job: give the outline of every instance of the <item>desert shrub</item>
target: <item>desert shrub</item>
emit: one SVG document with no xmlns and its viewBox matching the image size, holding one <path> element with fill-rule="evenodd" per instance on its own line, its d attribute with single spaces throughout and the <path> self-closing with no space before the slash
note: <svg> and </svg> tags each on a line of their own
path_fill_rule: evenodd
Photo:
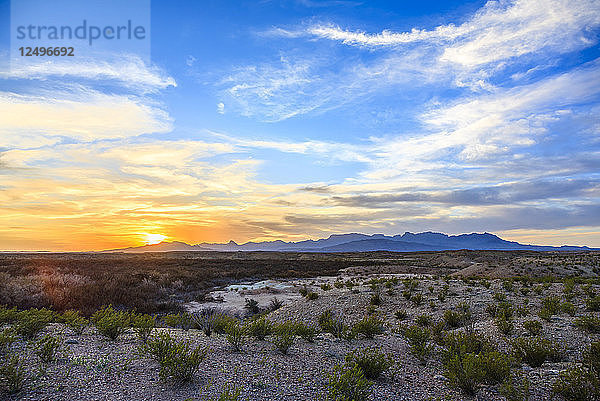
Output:
<svg viewBox="0 0 600 401">
<path fill-rule="evenodd" d="M 566 301 L 562 303 L 560 308 L 562 312 L 567 314 L 571 316 L 575 315 L 576 311 L 576 308 L 574 304 L 570 302 Z"/>
<path fill-rule="evenodd" d="M 287 354 L 289 349 L 293 343 L 294 339 L 295 331 L 295 326 L 292 322 L 287 322 L 281 324 L 277 326 L 273 336 L 272 343 L 276 346 L 277 350 L 283 354 Z"/>
<path fill-rule="evenodd" d="M 4 359 L 0 364 L 0 383 L 6 390 L 10 394 L 15 394 L 22 390 L 27 380 L 27 376 L 26 367 L 23 359 L 19 355 L 14 355 L 9 358 Z"/>
<path fill-rule="evenodd" d="M 302 297 L 306 297 L 308 293 L 308 290 L 305 285 L 304 287 L 303 287 L 299 289 L 299 293 L 300 293 Z"/>
<path fill-rule="evenodd" d="M 486 312 L 490 317 L 495 318 L 497 314 L 498 308 L 496 304 L 492 303 L 493 304 L 488 304 L 486 307 Z"/>
<path fill-rule="evenodd" d="M 258 301 L 248 298 L 246 299 L 245 300 L 245 304 L 244 308 L 251 314 L 255 314 L 259 313 L 260 309 L 258 302 Z"/>
<path fill-rule="evenodd" d="M 600 296 L 594 296 L 586 301 L 586 305 L 589 311 L 600 311 Z"/>
<path fill-rule="evenodd" d="M 402 292 L 403 297 L 407 300 L 410 300 L 412 296 L 412 292 L 407 290 L 406 290 Z"/>
<path fill-rule="evenodd" d="M 512 304 L 507 301 L 503 301 L 498 303 L 496 311 L 496 317 L 506 319 L 508 320 L 513 318 L 514 312 L 514 308 Z"/>
<path fill-rule="evenodd" d="M 305 324 L 301 322 L 295 323 L 295 333 L 300 337 L 306 341 L 310 343 L 314 342 L 318 333 L 318 329 L 314 326 Z"/>
<path fill-rule="evenodd" d="M 41 338 L 35 343 L 35 353 L 40 359 L 43 363 L 47 363 L 51 362 L 55 360 L 58 349 L 63 343 L 62 339 L 55 337 L 51 335 L 46 335 Z"/>
<path fill-rule="evenodd" d="M 366 378 L 372 380 L 377 379 L 382 373 L 393 365 L 392 358 L 376 349 L 368 349 L 364 350 L 356 350 L 346 355 L 345 360 L 348 365 L 357 365 L 361 370 Z"/>
<path fill-rule="evenodd" d="M 530 334 L 534 335 L 538 335 L 541 333 L 542 329 L 543 326 L 541 322 L 537 320 L 529 320 L 523 322 L 523 326 Z"/>
<path fill-rule="evenodd" d="M 394 313 L 396 314 L 394 314 L 397 319 L 401 321 L 406 319 L 408 315 L 408 313 L 404 310 L 399 310 Z"/>
<path fill-rule="evenodd" d="M 442 361 L 444 362 L 456 356 L 460 358 L 467 354 L 480 354 L 480 353 L 493 351 L 493 348 L 488 340 L 473 332 L 451 332 L 446 335 L 444 341 L 444 345 L 446 349 L 442 356 Z"/>
<path fill-rule="evenodd" d="M 592 315 L 587 315 L 579 318 L 575 320 L 575 325 L 579 328 L 591 333 L 600 333 L 600 318 Z"/>
<path fill-rule="evenodd" d="M 347 365 L 342 366 L 336 365 L 333 373 L 328 376 L 328 383 L 326 389 L 325 399 L 328 401 L 367 401 L 371 392 L 372 383 L 366 379 L 362 370 L 356 365 L 349 366 Z"/>
<path fill-rule="evenodd" d="M 526 363 L 532 367 L 539 367 L 547 360 L 558 360 L 560 355 L 558 350 L 555 347 L 550 340 L 539 337 L 534 337 L 530 338 L 521 338 L 515 339 L 512 343 L 514 354 L 518 360 Z"/>
<path fill-rule="evenodd" d="M 0 325 L 7 323 L 11 323 L 16 320 L 19 316 L 19 311 L 15 308 L 17 307 L 9 308 L 5 307 L 7 306 L 0 305 Z"/>
<path fill-rule="evenodd" d="M 480 354 L 479 357 L 480 357 L 484 372 L 484 382 L 488 384 L 496 384 L 504 382 L 510 375 L 512 362 L 510 356 L 494 351 L 488 351 Z"/>
<path fill-rule="evenodd" d="M 0 332 L 0 356 L 17 340 L 16 335 L 14 328 L 10 327 L 11 328 L 6 328 Z"/>
<path fill-rule="evenodd" d="M 210 401 L 238 401 L 241 394 L 241 390 L 238 387 L 226 385 L 222 392 L 219 396 L 218 398 L 214 398 Z"/>
<path fill-rule="evenodd" d="M 513 292 L 514 290 L 514 286 L 512 280 L 503 280 L 502 283 L 503 289 L 509 292 Z"/>
<path fill-rule="evenodd" d="M 40 309 L 33 308 L 19 312 L 18 317 L 15 323 L 15 329 L 16 333 L 28 339 L 33 338 L 51 322 L 55 320 L 55 313 L 44 308 Z"/>
<path fill-rule="evenodd" d="M 370 300 L 370 305 L 374 305 L 376 306 L 381 304 L 382 302 L 381 296 L 378 292 L 376 293 L 371 295 Z"/>
<path fill-rule="evenodd" d="M 247 324 L 245 329 L 247 334 L 252 337 L 258 340 L 263 340 L 273 332 L 273 325 L 270 321 L 263 317 L 254 320 Z"/>
<path fill-rule="evenodd" d="M 81 316 L 78 311 L 74 310 L 67 310 L 61 314 L 60 319 L 63 322 L 77 335 L 81 335 L 89 323 L 87 319 Z"/>
<path fill-rule="evenodd" d="M 330 310 L 326 310 L 320 315 L 318 319 L 318 323 L 322 331 L 328 333 L 332 334 L 336 338 L 345 338 L 350 339 L 350 330 L 341 320 L 336 318 Z"/>
<path fill-rule="evenodd" d="M 182 323 L 182 315 L 178 313 L 179 314 L 168 314 L 164 315 L 161 319 L 164 324 L 169 327 L 176 328 L 177 328 L 181 327 Z"/>
<path fill-rule="evenodd" d="M 189 341 L 178 341 L 173 338 L 167 333 L 161 333 L 157 336 L 153 336 L 142 346 L 141 350 L 151 355 L 160 365 L 159 375 L 161 379 L 165 381 L 170 380 L 178 384 L 191 381 L 198 370 L 201 363 L 205 358 L 209 348 L 199 346 L 194 348 Z"/>
<path fill-rule="evenodd" d="M 95 312 L 90 319 L 97 329 L 99 333 L 114 341 L 120 335 L 125 332 L 131 323 L 132 317 L 131 313 L 124 311 L 117 311 L 110 305 Z"/>
<path fill-rule="evenodd" d="M 274 311 L 280 308 L 284 305 L 283 301 L 279 300 L 277 297 L 273 297 L 270 302 L 269 306 L 269 310 Z"/>
<path fill-rule="evenodd" d="M 590 344 L 590 346 L 584 353 L 583 361 L 586 366 L 600 378 L 600 341 L 597 341 Z"/>
<path fill-rule="evenodd" d="M 530 397 L 530 390 L 529 392 L 530 385 L 529 380 L 525 377 L 521 377 L 517 382 L 516 378 L 510 377 L 502 383 L 499 389 L 501 395 L 502 395 L 509 401 L 529 401 Z"/>
<path fill-rule="evenodd" d="M 432 321 L 432 319 L 430 315 L 424 314 L 420 314 L 422 315 L 417 316 L 415 320 L 415 323 L 420 326 L 423 327 L 427 327 L 431 325 Z"/>
<path fill-rule="evenodd" d="M 445 333 L 446 325 L 444 321 L 442 320 L 438 320 L 430 325 L 430 327 L 429 327 L 432 340 L 437 344 L 441 346 L 442 345 L 444 344 L 445 338 Z"/>
<path fill-rule="evenodd" d="M 339 280 L 336 280 L 334 283 L 334 287 L 338 289 L 340 289 L 344 287 L 344 285 L 343 281 Z"/>
<path fill-rule="evenodd" d="M 146 343 L 152 331 L 156 325 L 156 321 L 155 317 L 147 314 L 132 314 L 131 319 L 131 324 L 139 339 Z"/>
<path fill-rule="evenodd" d="M 203 309 L 192 313 L 191 318 L 194 323 L 194 327 L 195 327 L 203 331 L 206 336 L 210 336 L 215 329 L 215 326 L 223 314 L 215 308 L 205 308 Z"/>
<path fill-rule="evenodd" d="M 584 285 L 583 284 L 582 288 L 585 294 L 590 298 L 594 298 L 596 295 L 596 293 L 591 283 L 589 283 Z"/>
<path fill-rule="evenodd" d="M 315 300 L 319 298 L 319 295 L 315 292 L 309 292 L 306 297 L 309 300 Z"/>
<path fill-rule="evenodd" d="M 572 367 L 560 373 L 559 377 L 554 383 L 552 387 L 553 392 L 559 395 L 564 399 L 568 401 L 591 401 L 600 399 L 600 379 L 588 369 L 584 367 Z"/>
<path fill-rule="evenodd" d="M 384 330 L 383 321 L 373 316 L 369 316 L 364 318 L 353 325 L 352 331 L 357 334 L 362 334 L 365 338 L 369 339 L 373 339 L 375 335 L 383 334 Z"/>
<path fill-rule="evenodd" d="M 501 302 L 506 300 L 506 294 L 498 292 L 495 292 L 493 296 L 494 300 Z"/>
<path fill-rule="evenodd" d="M 331 289 L 332 288 L 331 285 L 330 285 L 326 283 L 322 284 L 321 284 L 320 288 L 324 291 L 327 291 Z"/>
<path fill-rule="evenodd" d="M 539 313 L 540 317 L 545 320 L 550 320 L 552 316 L 557 315 L 560 311 L 560 307 L 561 301 L 559 297 L 554 296 L 550 296 L 542 299 L 542 307 Z"/>
<path fill-rule="evenodd" d="M 428 345 L 429 340 L 431 335 L 429 329 L 414 325 L 405 329 L 403 333 L 408 342 L 411 347 L 411 352 L 422 361 L 425 361 L 432 351 L 432 347 Z"/>
<path fill-rule="evenodd" d="M 219 313 L 215 319 L 213 326 L 213 331 L 216 333 L 221 335 L 226 334 L 226 330 L 228 325 L 232 322 L 238 321 L 237 320 L 237 319 L 224 313 Z"/>
<path fill-rule="evenodd" d="M 477 385 L 483 382 L 484 377 L 484 373 L 480 358 L 475 354 L 465 354 L 462 358 L 457 355 L 454 356 L 445 362 L 445 375 L 451 385 L 459 388 L 468 394 L 474 394 Z"/>
<path fill-rule="evenodd" d="M 242 349 L 242 347 L 244 340 L 245 331 L 238 320 L 232 320 L 228 322 L 225 328 L 225 332 L 227 341 L 233 346 L 235 352 L 240 352 Z"/>
<path fill-rule="evenodd" d="M 460 327 L 463 321 L 462 316 L 460 313 L 450 310 L 446 310 L 443 316 L 443 320 L 446 325 L 451 328 L 455 328 Z"/>
<path fill-rule="evenodd" d="M 501 333 L 505 335 L 508 335 L 513 331 L 514 327 L 513 321 L 504 317 L 497 317 L 495 321 L 496 326 Z"/>
<path fill-rule="evenodd" d="M 421 305 L 421 304 L 423 300 L 423 295 L 420 293 L 416 293 L 411 297 L 411 301 L 417 306 Z"/>
</svg>

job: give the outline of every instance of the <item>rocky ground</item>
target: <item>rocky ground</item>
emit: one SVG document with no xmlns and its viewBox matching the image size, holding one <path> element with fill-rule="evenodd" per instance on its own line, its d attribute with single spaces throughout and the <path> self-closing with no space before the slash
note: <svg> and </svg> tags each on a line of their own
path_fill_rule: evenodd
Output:
<svg viewBox="0 0 600 401">
<path fill-rule="evenodd" d="M 241 352 L 235 352 L 223 335 L 205 336 L 200 330 L 186 330 L 163 327 L 155 329 L 155 333 L 167 331 L 174 337 L 208 347 L 209 351 L 193 383 L 177 386 L 159 379 L 158 364 L 139 351 L 140 341 L 131 329 L 113 341 L 101 335 L 91 325 L 79 336 L 61 323 L 51 323 L 39 336 L 49 333 L 64 339 L 57 361 L 43 365 L 34 354 L 32 343 L 19 340 L 12 345 L 9 352 L 25 355 L 28 379 L 23 390 L 15 395 L 0 394 L 8 400 L 215 400 L 227 386 L 235 386 L 241 391 L 240 400 L 310 400 L 323 399 L 329 375 L 335 365 L 344 363 L 344 356 L 353 349 L 378 348 L 393 358 L 394 365 L 375 381 L 371 391 L 370 400 L 504 400 L 497 385 L 481 385 L 473 397 L 448 384 L 440 358 L 442 347 L 432 344 L 435 352 L 423 362 L 414 356 L 399 328 L 413 324 L 419 315 L 429 315 L 433 321 L 440 320 L 445 310 L 456 310 L 461 302 L 469 305 L 474 329 L 495 343 L 502 352 L 510 353 L 512 339 L 531 336 L 523 327 L 523 321 L 535 319 L 543 323 L 541 335 L 555 342 L 561 352 L 561 361 L 547 362 L 535 369 L 522 363 L 514 368 L 530 381 L 530 400 L 547 400 L 556 399 L 551 390 L 552 384 L 566 367 L 581 360 L 582 352 L 591 342 L 600 340 L 600 335 L 586 333 L 573 324 L 578 316 L 587 315 L 584 286 L 577 284 L 570 294 L 561 282 L 525 286 L 521 283 L 495 279 L 466 281 L 455 278 L 438 278 L 427 275 L 419 276 L 410 301 L 406 296 L 407 285 L 401 280 L 409 276 L 365 274 L 356 277 L 345 271 L 343 280 L 358 283 L 353 287 L 335 285 L 336 278 L 292 280 L 286 284 L 295 291 L 304 287 L 318 294 L 318 298 L 311 300 L 304 297 L 284 297 L 284 306 L 265 315 L 273 322 L 300 321 L 315 325 L 319 315 L 328 309 L 349 325 L 369 315 L 382 318 L 386 331 L 371 340 L 360 337 L 351 341 L 334 338 L 330 333 L 320 333 L 313 344 L 296 337 L 287 355 L 283 355 L 269 342 L 246 338 Z M 509 335 L 501 334 L 486 308 L 504 299 L 518 310 L 513 319 L 514 328 Z M 536 316 L 542 307 L 542 299 L 556 295 L 563 301 L 569 298 L 575 309 L 568 314 L 562 312 L 546 321 Z M 381 304 L 371 305 L 374 292 L 381 293 Z M 395 315 L 398 310 L 406 311 L 407 317 L 401 321 Z M 585 290 L 600 292 L 600 286 L 594 283 Z M 373 285 L 372 279 L 395 278 Z M 414 294 L 421 294 L 422 300 L 418 304 L 414 302 Z M 239 297 L 252 298 L 253 293 L 244 293 Z M 233 291 L 246 291 L 240 287 Z M 449 330 L 465 330 L 461 327 Z"/>
</svg>

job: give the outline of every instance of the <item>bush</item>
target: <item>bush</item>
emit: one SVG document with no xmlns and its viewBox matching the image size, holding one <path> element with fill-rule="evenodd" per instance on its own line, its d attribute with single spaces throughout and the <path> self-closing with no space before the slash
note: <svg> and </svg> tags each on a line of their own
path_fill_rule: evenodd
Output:
<svg viewBox="0 0 600 401">
<path fill-rule="evenodd" d="M 245 299 L 245 309 L 249 311 L 248 312 L 252 314 L 256 314 L 259 313 L 260 309 L 258 302 L 258 301 L 255 300 L 246 298 L 248 299 Z"/>
<path fill-rule="evenodd" d="M 252 337 L 258 340 L 264 340 L 266 336 L 270 336 L 273 331 L 273 325 L 270 321 L 263 317 L 258 318 L 260 319 L 256 319 L 247 324 L 245 329 L 247 334 Z"/>
<path fill-rule="evenodd" d="M 280 308 L 284 305 L 283 301 L 282 301 L 275 297 L 273 297 L 270 302 L 269 306 L 269 310 L 274 311 Z"/>
<path fill-rule="evenodd" d="M 174 382 L 179 384 L 191 381 L 198 370 L 201 362 L 205 359 L 208 349 L 199 346 L 194 348 L 188 341 L 177 341 L 171 337 L 168 333 L 160 333 L 158 336 L 150 338 L 146 344 L 142 347 L 142 351 L 149 353 L 159 363 L 160 367 L 159 375 L 162 380 L 166 381 L 170 379 Z"/>
<path fill-rule="evenodd" d="M 127 328 L 131 324 L 132 316 L 129 312 L 114 310 L 110 304 L 109 306 L 97 311 L 97 312 L 92 315 L 91 320 L 99 332 L 101 334 L 114 341 L 120 335 L 125 332 Z"/>
<path fill-rule="evenodd" d="M 384 330 L 383 321 L 375 317 L 371 316 L 370 317 L 366 317 L 360 321 L 354 324 L 352 331 L 356 334 L 360 334 L 364 335 L 368 339 L 373 339 L 375 335 L 383 334 Z"/>
<path fill-rule="evenodd" d="M 423 295 L 420 293 L 416 293 L 411 297 L 411 301 L 417 306 L 421 305 L 421 304 L 423 300 Z"/>
<path fill-rule="evenodd" d="M 600 296 L 594 296 L 586 301 L 586 303 L 588 310 L 592 311 L 596 311 L 596 312 L 600 311 Z"/>
<path fill-rule="evenodd" d="M 51 322 L 55 320 L 55 313 L 44 308 L 40 309 L 31 308 L 31 309 L 19 312 L 15 327 L 16 333 L 27 339 L 33 338 Z"/>
<path fill-rule="evenodd" d="M 457 354 L 445 362 L 446 375 L 445 375 L 451 385 L 459 388 L 468 394 L 474 394 L 476 387 L 479 383 L 483 382 L 484 376 L 483 366 L 481 364 L 481 359 L 475 354 L 467 354 L 461 358 Z"/>
<path fill-rule="evenodd" d="M 306 297 L 309 300 L 315 300 L 319 298 L 319 295 L 315 292 L 309 292 Z"/>
<path fill-rule="evenodd" d="M 287 354 L 289 349 L 293 343 L 294 339 L 295 329 L 294 325 L 290 322 L 280 324 L 276 329 L 272 341 L 272 343 L 276 346 L 277 350 L 283 354 Z"/>
<path fill-rule="evenodd" d="M 575 315 L 577 309 L 573 303 L 566 301 L 568 302 L 563 302 L 561 305 L 561 311 L 571 316 Z"/>
<path fill-rule="evenodd" d="M 582 317 L 575 320 L 575 325 L 580 328 L 588 332 L 593 333 L 600 333 L 600 318 L 592 315 L 582 316 Z"/>
<path fill-rule="evenodd" d="M 326 401 L 366 401 L 369 397 L 371 390 L 372 383 L 366 379 L 361 369 L 356 365 L 350 366 L 346 365 L 344 366 L 336 365 L 332 374 L 328 376 L 329 380 L 325 397 Z"/>
<path fill-rule="evenodd" d="M 550 340 L 539 337 L 533 337 L 531 338 L 521 338 L 515 339 L 512 343 L 514 354 L 517 359 L 518 360 L 526 363 L 532 367 L 539 367 L 547 360 L 559 360 L 559 353 Z"/>
<path fill-rule="evenodd" d="M 6 323 L 11 323 L 19 318 L 19 311 L 15 308 L 7 308 L 6 306 L 0 305 L 0 325 L 2 325 Z"/>
<path fill-rule="evenodd" d="M 370 300 L 370 305 L 374 305 L 377 306 L 381 304 L 382 302 L 381 295 L 378 293 L 374 293 L 376 294 L 372 294 Z"/>
<path fill-rule="evenodd" d="M 368 350 L 355 351 L 346 355 L 345 360 L 348 365 L 357 365 L 361 370 L 366 378 L 373 380 L 378 378 L 382 373 L 393 365 L 392 358 L 375 349 L 366 349 Z"/>
<path fill-rule="evenodd" d="M 395 312 L 395 317 L 399 320 L 401 321 L 406 319 L 408 317 L 408 313 L 404 310 L 399 310 Z"/>
<path fill-rule="evenodd" d="M 501 333 L 505 335 L 509 335 L 513 330 L 514 326 L 512 320 L 504 318 L 505 317 L 500 317 L 496 319 L 495 323 L 498 329 Z"/>
<path fill-rule="evenodd" d="M 430 338 L 430 332 L 427 328 L 423 328 L 419 326 L 414 325 L 405 329 L 403 333 L 411 347 L 411 352 L 422 361 L 425 361 L 427 357 L 431 354 L 432 348 L 428 346 L 428 342 Z"/>
<path fill-rule="evenodd" d="M 431 325 L 432 321 L 432 320 L 431 316 L 424 314 L 417 316 L 416 320 L 415 318 L 415 323 L 420 326 L 423 327 L 428 327 Z"/>
<path fill-rule="evenodd" d="M 351 339 L 350 331 L 346 325 L 340 320 L 336 318 L 330 310 L 326 310 L 320 315 L 318 319 L 318 323 L 322 331 L 328 333 L 332 334 L 336 338 L 344 338 Z"/>
<path fill-rule="evenodd" d="M 239 321 L 235 320 L 230 320 L 225 328 L 225 332 L 227 341 L 233 346 L 235 352 L 239 352 L 242 350 L 242 346 L 244 342 L 244 336 L 245 332 L 243 327 L 241 326 Z"/>
<path fill-rule="evenodd" d="M 504 396 L 508 401 L 529 401 L 530 397 L 529 391 L 530 385 L 529 381 L 526 377 L 522 377 L 519 382 L 518 382 L 510 376 L 499 388 L 500 394 Z"/>
<path fill-rule="evenodd" d="M 35 353 L 40 359 L 43 363 L 48 363 L 54 361 L 55 359 L 58 348 L 62 345 L 62 340 L 56 337 L 50 335 L 46 335 L 39 339 L 35 344 Z"/>
<path fill-rule="evenodd" d="M 559 313 L 560 309 L 561 302 L 559 297 L 553 296 L 543 298 L 542 303 L 542 308 L 539 313 L 539 316 L 543 319 L 549 321 L 551 317 Z"/>
<path fill-rule="evenodd" d="M 155 317 L 147 314 L 143 314 L 135 315 L 132 314 L 131 319 L 131 323 L 139 339 L 146 343 L 152 331 L 156 327 L 156 322 Z"/>
<path fill-rule="evenodd" d="M 295 324 L 295 333 L 307 342 L 312 343 L 314 342 L 318 331 L 316 327 L 299 322 Z"/>
<path fill-rule="evenodd" d="M 541 333 L 542 329 L 543 326 L 541 322 L 537 320 L 529 320 L 523 322 L 523 326 L 530 334 L 534 335 L 538 335 Z"/>
<path fill-rule="evenodd" d="M 591 343 L 589 348 L 584 352 L 584 356 L 583 361 L 586 366 L 600 378 L 600 340 L 595 342 Z"/>
<path fill-rule="evenodd" d="M 5 388 L 8 393 L 12 394 L 17 393 L 22 390 L 27 379 L 26 367 L 22 358 L 14 354 L 13 356 L 4 360 L 0 365 L 0 384 Z"/>
<path fill-rule="evenodd" d="M 76 335 L 81 335 L 89 323 L 87 319 L 81 316 L 78 311 L 72 310 L 67 310 L 60 315 L 60 320 L 66 324 Z"/>
<path fill-rule="evenodd" d="M 308 290 L 305 285 L 304 287 L 303 287 L 299 289 L 299 293 L 300 293 L 302 297 L 306 297 L 308 293 Z"/>
<path fill-rule="evenodd" d="M 213 325 L 213 331 L 216 333 L 221 335 L 226 334 L 227 327 L 230 323 L 235 322 L 237 322 L 237 319 L 223 313 L 219 313 L 215 318 Z"/>
<path fill-rule="evenodd" d="M 321 284 L 320 288 L 324 291 L 327 291 L 331 289 L 332 288 L 331 285 L 330 285 L 326 283 L 322 284 Z"/>
<path fill-rule="evenodd" d="M 15 330 L 12 328 L 7 328 L 0 332 L 0 356 L 16 341 Z"/>
<path fill-rule="evenodd" d="M 448 327 L 452 328 L 456 328 L 461 326 L 463 321 L 462 316 L 460 313 L 453 311 L 449 310 L 445 310 L 443 317 L 443 320 Z"/>
<path fill-rule="evenodd" d="M 554 383 L 552 387 L 553 392 L 568 401 L 588 401 L 598 400 L 600 397 L 600 379 L 588 369 L 584 367 L 572 367 L 560 373 L 559 377 Z"/>
<path fill-rule="evenodd" d="M 227 385 L 217 399 L 213 399 L 213 401 L 238 401 L 241 394 L 241 390 L 238 388 L 234 386 L 229 386 Z"/>
<path fill-rule="evenodd" d="M 224 315 L 215 308 L 205 308 L 203 309 L 192 313 L 191 318 L 194 323 L 195 327 L 203 331 L 206 336 L 211 336 L 212 332 L 215 331 L 215 326 L 220 318 Z"/>
</svg>

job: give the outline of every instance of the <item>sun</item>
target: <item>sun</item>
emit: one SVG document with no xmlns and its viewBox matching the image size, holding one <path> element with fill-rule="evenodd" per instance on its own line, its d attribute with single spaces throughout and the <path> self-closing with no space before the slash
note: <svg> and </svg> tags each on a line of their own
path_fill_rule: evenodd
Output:
<svg viewBox="0 0 600 401">
<path fill-rule="evenodd" d="M 161 234 L 157 234 L 145 233 L 144 236 L 146 245 L 152 245 L 160 243 L 165 240 L 167 236 Z"/>
</svg>

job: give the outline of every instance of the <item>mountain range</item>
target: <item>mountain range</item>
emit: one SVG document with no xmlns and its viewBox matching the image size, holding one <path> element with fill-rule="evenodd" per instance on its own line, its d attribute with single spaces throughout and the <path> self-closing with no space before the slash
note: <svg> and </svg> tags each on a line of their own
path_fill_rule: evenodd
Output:
<svg viewBox="0 0 600 401">
<path fill-rule="evenodd" d="M 102 252 L 158 252 L 181 251 L 224 251 L 228 252 L 241 251 L 318 252 L 356 252 L 379 251 L 410 252 L 456 250 L 464 249 L 473 250 L 523 250 L 546 251 L 568 251 L 599 250 L 583 246 L 563 246 L 559 247 L 522 244 L 512 241 L 508 241 L 489 233 L 475 233 L 456 235 L 449 235 L 441 233 L 431 232 L 413 233 L 407 232 L 400 235 L 388 236 L 381 234 L 370 235 L 357 233 L 341 234 L 336 234 L 323 239 L 294 242 L 287 242 L 280 240 L 239 244 L 233 241 L 226 243 L 203 243 L 192 245 L 180 241 L 168 242 L 162 242 L 158 244 L 109 250 Z"/>
</svg>

